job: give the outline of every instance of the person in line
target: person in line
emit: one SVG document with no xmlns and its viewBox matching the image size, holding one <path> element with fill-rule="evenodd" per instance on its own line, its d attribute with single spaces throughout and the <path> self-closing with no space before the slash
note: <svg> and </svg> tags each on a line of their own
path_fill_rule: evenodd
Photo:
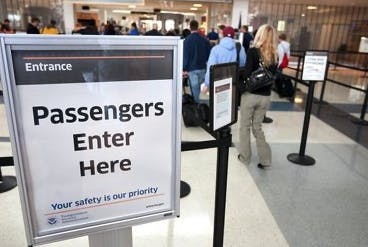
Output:
<svg viewBox="0 0 368 247">
<path fill-rule="evenodd" d="M 272 159 L 270 146 L 266 141 L 264 133 L 262 129 L 262 122 L 270 103 L 271 88 L 272 84 L 258 89 L 252 92 L 246 92 L 241 95 L 240 117 L 239 145 L 238 150 L 239 152 L 238 159 L 245 164 L 249 164 L 251 159 L 250 129 L 251 129 L 256 140 L 257 151 L 259 159 L 258 167 L 262 169 L 271 166 Z M 272 73 L 276 74 L 278 61 L 277 52 L 277 34 L 275 29 L 271 26 L 266 24 L 259 28 L 254 40 L 254 46 L 248 50 L 244 73 L 244 78 L 248 78 L 251 74 L 251 73 L 259 68 L 260 59 L 262 59 L 263 63 Z"/>
<path fill-rule="evenodd" d="M 145 35 L 148 36 L 162 36 L 162 35 L 158 30 L 158 26 L 155 22 L 152 26 L 152 29 L 146 32 Z"/>
<path fill-rule="evenodd" d="M 131 25 L 131 29 L 129 31 L 128 35 L 139 35 L 139 32 L 137 26 L 135 22 L 134 21 Z"/>
<path fill-rule="evenodd" d="M 243 47 L 241 45 L 238 55 L 236 45 L 234 38 L 235 33 L 234 29 L 230 26 L 223 28 L 223 37 L 220 41 L 220 43 L 212 48 L 209 57 L 207 64 L 207 68 L 205 78 L 205 85 L 202 90 L 202 94 L 208 92 L 209 86 L 209 81 L 210 67 L 215 64 L 234 62 L 238 60 L 239 66 L 242 67 L 246 64 L 246 55 Z"/>
<path fill-rule="evenodd" d="M 0 23 L 1 28 L 0 29 L 0 33 L 10 34 L 14 34 L 15 32 L 15 30 L 10 27 L 10 21 L 9 19 L 5 19 L 3 23 L 1 25 Z"/>
<path fill-rule="evenodd" d="M 190 86 L 195 102 L 200 103 L 200 86 L 204 81 L 206 70 L 206 65 L 210 51 L 210 44 L 207 38 L 201 36 L 198 32 L 198 28 L 199 24 L 196 20 L 192 20 L 190 23 L 191 34 L 185 38 L 184 42 L 183 57 L 183 77 L 189 77 Z"/>
<path fill-rule="evenodd" d="M 116 35 L 116 33 L 114 25 L 110 22 L 109 21 L 105 27 L 104 33 L 102 34 L 107 35 Z"/>
<path fill-rule="evenodd" d="M 184 29 L 182 32 L 182 36 L 181 34 L 182 39 L 184 39 L 191 34 L 191 31 L 188 29 Z"/>
<path fill-rule="evenodd" d="M 29 22 L 26 30 L 27 35 L 28 34 L 40 34 L 40 32 L 38 28 L 38 27 L 40 23 L 40 19 L 36 17 L 32 17 L 31 20 L 30 24 Z"/>
<path fill-rule="evenodd" d="M 242 25 L 244 26 L 241 26 L 240 32 L 243 33 L 243 37 L 242 44 L 245 50 L 245 52 L 247 52 L 250 46 L 252 39 L 253 41 L 253 37 L 248 31 L 248 26 L 246 25 Z"/>
<path fill-rule="evenodd" d="M 80 34 L 83 35 L 99 35 L 99 34 L 98 30 L 96 26 L 89 23 L 85 23 L 85 25 L 83 25 L 83 26 L 80 30 Z"/>
<path fill-rule="evenodd" d="M 219 39 L 219 35 L 216 31 L 215 33 L 215 28 L 211 28 L 211 33 L 210 31 L 207 35 L 207 37 L 212 45 L 214 45 L 218 44 Z"/>
<path fill-rule="evenodd" d="M 48 25 L 44 28 L 43 28 L 41 33 L 44 34 L 56 35 L 59 34 L 59 31 L 56 26 L 56 22 L 55 20 L 51 20 L 49 25 Z"/>
<path fill-rule="evenodd" d="M 279 35 L 279 42 L 277 50 L 279 59 L 278 64 L 279 69 L 281 70 L 287 67 L 289 59 L 290 59 L 290 43 L 286 41 L 287 37 L 285 33 L 283 33 Z"/>
</svg>

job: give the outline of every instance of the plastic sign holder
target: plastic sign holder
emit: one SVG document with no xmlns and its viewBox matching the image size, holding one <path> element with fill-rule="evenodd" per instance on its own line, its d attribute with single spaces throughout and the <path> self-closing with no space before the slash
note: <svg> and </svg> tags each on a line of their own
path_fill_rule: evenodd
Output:
<svg viewBox="0 0 368 247">
<path fill-rule="evenodd" d="M 328 51 L 306 51 L 305 53 L 303 66 L 302 79 L 309 82 L 306 106 L 300 147 L 299 153 L 292 153 L 287 156 L 288 160 L 296 164 L 306 166 L 310 166 L 315 164 L 315 159 L 312 157 L 305 154 L 310 118 L 313 102 L 315 82 L 322 81 L 326 80 L 327 71 L 328 67 L 327 65 L 328 61 Z"/>
<path fill-rule="evenodd" d="M 215 131 L 233 124 L 237 122 L 237 92 L 238 70 L 238 65 L 235 61 L 231 63 L 227 63 L 212 65 L 210 68 L 210 100 L 209 98 L 210 106 L 210 130 Z"/>
<path fill-rule="evenodd" d="M 13 153 L 28 243 L 31 246 L 90 234 L 90 246 L 114 247 L 123 245 L 120 235 L 129 236 L 133 225 L 175 217 L 179 216 L 181 129 L 181 94 L 182 42 L 179 37 L 79 36 L 2 35 L 0 39 L 1 45 L 0 56 L 2 64 L 0 69 Z M 124 240 L 125 246 L 131 246 L 131 237 Z M 98 241 L 105 241 L 102 246 Z"/>
</svg>

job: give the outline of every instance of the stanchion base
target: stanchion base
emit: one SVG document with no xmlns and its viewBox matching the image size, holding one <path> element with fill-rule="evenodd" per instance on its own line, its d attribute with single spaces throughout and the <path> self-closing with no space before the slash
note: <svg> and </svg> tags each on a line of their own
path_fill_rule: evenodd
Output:
<svg viewBox="0 0 368 247">
<path fill-rule="evenodd" d="M 263 123 L 272 123 L 273 121 L 274 120 L 270 118 L 265 116 L 263 120 Z"/>
<path fill-rule="evenodd" d="M 368 121 L 367 120 L 357 119 L 353 119 L 351 120 L 354 124 L 368 126 Z"/>
<path fill-rule="evenodd" d="M 0 193 L 8 191 L 16 187 L 17 185 L 16 178 L 13 176 L 3 176 L 2 179 L 2 181 L 0 181 Z"/>
<path fill-rule="evenodd" d="M 185 197 L 189 194 L 190 194 L 191 189 L 189 184 L 183 181 L 180 181 L 180 198 L 184 198 Z"/>
<path fill-rule="evenodd" d="M 304 166 L 311 166 L 315 164 L 315 159 L 311 157 L 306 155 L 302 156 L 297 153 L 291 153 L 293 154 L 289 154 L 287 157 L 288 160 L 296 164 Z"/>
</svg>

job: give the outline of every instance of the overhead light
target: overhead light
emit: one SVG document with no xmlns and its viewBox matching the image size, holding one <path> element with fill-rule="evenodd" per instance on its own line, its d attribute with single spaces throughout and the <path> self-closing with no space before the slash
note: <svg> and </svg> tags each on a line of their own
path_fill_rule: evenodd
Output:
<svg viewBox="0 0 368 247">
<path fill-rule="evenodd" d="M 134 5 L 128 5 L 128 9 L 129 8 L 135 9 L 137 7 Z"/>
<path fill-rule="evenodd" d="M 176 14 L 181 14 L 185 16 L 195 16 L 195 13 L 188 12 L 184 12 L 170 11 L 161 11 L 161 13 L 165 13 Z"/>
<path fill-rule="evenodd" d="M 193 4 L 193 7 L 197 7 L 198 8 L 202 7 L 202 4 Z"/>
<path fill-rule="evenodd" d="M 305 14 L 303 13 L 300 15 L 303 17 L 305 17 Z"/>
<path fill-rule="evenodd" d="M 309 10 L 313 10 L 317 9 L 317 6 L 307 6 L 308 11 Z"/>
<path fill-rule="evenodd" d="M 191 7 L 190 10 L 195 11 L 199 9 L 195 7 Z"/>
<path fill-rule="evenodd" d="M 123 13 L 130 14 L 131 11 L 127 10 L 112 10 L 112 13 Z"/>
</svg>

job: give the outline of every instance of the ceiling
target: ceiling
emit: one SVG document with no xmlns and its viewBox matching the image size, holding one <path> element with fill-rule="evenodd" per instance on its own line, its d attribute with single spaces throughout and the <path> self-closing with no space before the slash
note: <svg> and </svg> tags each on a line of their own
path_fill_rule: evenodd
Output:
<svg viewBox="0 0 368 247">
<path fill-rule="evenodd" d="M 264 2 L 277 3 L 296 4 L 316 5 L 333 6 L 363 6 L 368 7 L 368 0 L 250 0 L 248 1 L 258 2 L 256 3 Z"/>
<path fill-rule="evenodd" d="M 81 4 L 78 4 L 78 6 L 84 5 L 88 5 L 90 8 L 90 10 L 97 9 L 121 10 L 139 11 L 146 12 L 152 12 L 156 9 L 160 9 L 162 11 L 171 11 L 186 13 L 193 13 L 202 14 L 206 12 L 209 4 L 205 2 L 201 2 L 202 7 L 197 7 L 197 11 L 189 9 L 194 7 L 193 4 L 197 4 L 200 2 L 188 1 L 173 1 L 151 0 L 145 0 L 145 2 L 143 5 L 137 4 L 97 4 L 93 3 L 89 4 L 85 3 Z M 131 7 L 136 6 L 133 8 Z"/>
<path fill-rule="evenodd" d="M 196 1 L 188 0 L 144 0 L 144 4 L 134 4 L 135 8 L 129 8 L 129 4 L 125 3 L 121 4 L 113 3 L 108 3 L 108 0 L 101 0 L 105 3 L 99 3 L 97 4 L 92 2 L 85 1 L 78 3 L 79 6 L 84 5 L 88 5 L 92 9 L 128 10 L 132 11 L 143 12 L 153 12 L 154 9 L 159 9 L 162 11 L 172 11 L 185 13 L 189 13 L 202 14 L 206 13 L 208 7 L 211 3 L 215 2 L 219 3 L 219 2 L 231 4 L 232 0 L 200 0 Z M 271 3 L 299 4 L 312 5 L 335 6 L 361 6 L 368 7 L 368 0 L 349 0 L 351 1 L 343 0 L 283 0 L 248 0 L 251 2 L 258 4 L 266 2 Z M 197 10 L 191 10 L 194 4 L 201 4 L 203 7 L 197 7 Z M 137 2 L 137 0 L 132 0 L 132 2 Z M 239 1 L 246 1 L 244 0 L 236 0 Z M 99 0 L 94 0 L 96 2 Z"/>
</svg>

